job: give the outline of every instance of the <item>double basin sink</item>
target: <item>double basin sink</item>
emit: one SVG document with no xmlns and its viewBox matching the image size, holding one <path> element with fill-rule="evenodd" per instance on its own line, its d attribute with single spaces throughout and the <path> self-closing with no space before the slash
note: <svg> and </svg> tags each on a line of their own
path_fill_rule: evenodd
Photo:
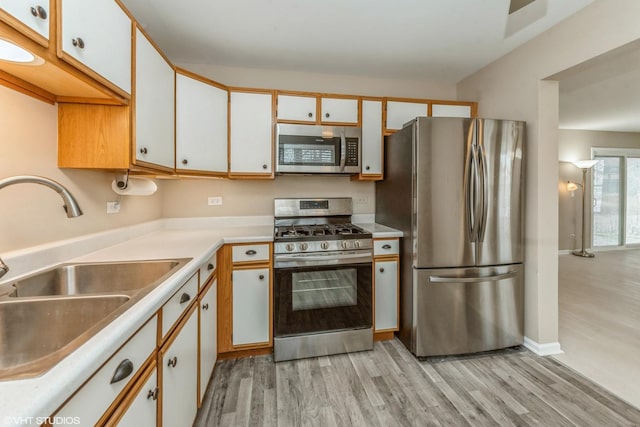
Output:
<svg viewBox="0 0 640 427">
<path fill-rule="evenodd" d="M 26 378 L 41 375 L 93 336 L 135 303 L 187 263 L 191 259 L 165 259 L 144 261 L 64 264 L 4 285 L 0 286 L 0 380 Z"/>
</svg>

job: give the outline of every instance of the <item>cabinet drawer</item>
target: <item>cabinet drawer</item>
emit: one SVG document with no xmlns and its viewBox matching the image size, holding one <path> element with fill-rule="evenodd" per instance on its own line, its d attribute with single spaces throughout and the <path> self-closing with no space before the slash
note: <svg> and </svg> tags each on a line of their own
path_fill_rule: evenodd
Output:
<svg viewBox="0 0 640 427">
<path fill-rule="evenodd" d="M 215 253 L 200 267 L 199 276 L 200 274 L 199 288 L 203 288 L 211 276 L 216 270 L 217 264 L 217 254 Z"/>
<path fill-rule="evenodd" d="M 256 244 L 254 245 L 237 245 L 232 247 L 232 262 L 237 263 L 237 262 L 260 261 L 269 261 L 270 257 L 270 252 L 268 244 Z"/>
<path fill-rule="evenodd" d="M 191 303 L 196 297 L 198 293 L 198 275 L 194 274 L 171 298 L 162 308 L 162 337 L 164 338 Z"/>
<path fill-rule="evenodd" d="M 399 239 L 392 239 L 384 240 L 374 240 L 374 256 L 395 255 L 399 253 Z"/>
<path fill-rule="evenodd" d="M 55 416 L 63 418 L 70 417 L 77 417 L 82 420 L 83 425 L 95 425 L 111 404 L 131 380 L 150 355 L 155 351 L 157 334 L 156 330 L 157 320 L 154 315 L 126 344 L 117 351 L 73 397 Z"/>
</svg>

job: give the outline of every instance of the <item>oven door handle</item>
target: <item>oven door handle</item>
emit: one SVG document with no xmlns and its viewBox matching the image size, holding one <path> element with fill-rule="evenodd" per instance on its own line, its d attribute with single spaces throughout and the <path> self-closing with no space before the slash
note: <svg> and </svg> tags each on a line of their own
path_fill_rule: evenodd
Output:
<svg viewBox="0 0 640 427">
<path fill-rule="evenodd" d="M 366 254 L 350 254 L 331 256 L 305 256 L 301 257 L 276 255 L 274 258 L 275 267 L 277 268 L 279 263 L 288 263 L 293 262 L 302 265 L 306 264 L 309 265 L 313 264 L 317 265 L 322 264 L 331 265 L 329 264 L 364 263 L 372 263 L 373 260 L 372 253 Z"/>
</svg>

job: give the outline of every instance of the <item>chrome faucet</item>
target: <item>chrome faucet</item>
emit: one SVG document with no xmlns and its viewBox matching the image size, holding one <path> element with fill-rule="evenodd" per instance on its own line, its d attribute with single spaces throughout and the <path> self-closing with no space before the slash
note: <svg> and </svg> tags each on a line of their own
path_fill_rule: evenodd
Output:
<svg viewBox="0 0 640 427">
<path fill-rule="evenodd" d="M 68 218 L 74 218 L 82 215 L 83 213 L 74 197 L 64 186 L 53 180 L 44 177 L 36 176 L 15 176 L 6 178 L 0 180 L 0 189 L 14 184 L 27 183 L 33 183 L 43 185 L 56 191 L 60 196 L 63 199 L 65 212 Z M 0 277 L 4 276 L 9 271 L 9 267 L 0 258 Z"/>
</svg>

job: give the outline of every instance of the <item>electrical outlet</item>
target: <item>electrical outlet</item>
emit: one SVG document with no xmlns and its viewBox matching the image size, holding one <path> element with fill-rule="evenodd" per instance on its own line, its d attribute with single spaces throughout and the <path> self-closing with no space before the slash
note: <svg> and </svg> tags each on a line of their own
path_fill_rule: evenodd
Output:
<svg viewBox="0 0 640 427">
<path fill-rule="evenodd" d="M 208 197 L 208 205 L 211 206 L 218 206 L 223 204 L 222 201 L 222 197 L 220 196 L 216 196 L 214 197 Z"/>
<path fill-rule="evenodd" d="M 364 196 L 357 196 L 354 201 L 355 201 L 355 204 L 361 204 L 361 205 L 369 203 L 368 202 L 368 197 Z"/>
<path fill-rule="evenodd" d="M 112 202 L 107 202 L 106 209 L 106 213 L 110 214 L 117 213 L 120 211 L 120 203 L 115 201 L 110 201 Z"/>
</svg>

